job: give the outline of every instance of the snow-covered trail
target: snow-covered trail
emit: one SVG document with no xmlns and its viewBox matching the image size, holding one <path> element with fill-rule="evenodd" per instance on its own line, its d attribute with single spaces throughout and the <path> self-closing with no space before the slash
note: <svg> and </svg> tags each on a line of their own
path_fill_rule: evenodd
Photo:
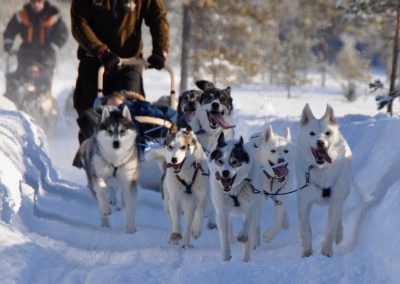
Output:
<svg viewBox="0 0 400 284">
<path fill-rule="evenodd" d="M 73 169 L 70 164 L 77 147 L 76 127 L 61 120 L 56 135 L 47 140 L 26 115 L 7 109 L 0 110 L 0 158 L 2 162 L 0 186 L 1 215 L 0 230 L 0 273 L 6 283 L 126 283 L 130 282 L 159 283 L 263 283 L 275 281 L 282 283 L 396 283 L 400 276 L 391 265 L 399 261 L 400 238 L 395 236 L 399 227 L 390 223 L 400 211 L 395 206 L 394 198 L 398 197 L 400 174 L 398 170 L 399 155 L 389 146 L 391 141 L 400 141 L 400 122 L 398 118 L 389 118 L 383 115 L 372 117 L 364 114 L 371 113 L 374 106 L 362 101 L 350 106 L 342 101 L 336 93 L 322 95 L 317 91 L 300 95 L 288 102 L 276 89 L 251 88 L 233 88 L 235 109 L 236 135 L 247 137 L 252 133 L 260 130 L 265 123 L 271 123 L 279 134 L 288 125 L 296 137 L 298 117 L 305 102 L 310 100 L 316 116 L 322 115 L 327 101 L 334 105 L 344 135 L 348 140 L 354 156 L 353 187 L 344 209 L 344 243 L 334 249 L 335 257 L 325 258 L 319 254 L 323 237 L 327 215 L 326 208 L 315 207 L 312 214 L 313 240 L 315 255 L 304 260 L 300 256 L 301 250 L 296 238 L 296 195 L 289 196 L 287 205 L 291 226 L 268 245 L 264 244 L 251 254 L 252 262 L 243 264 L 240 260 L 241 245 L 233 245 L 232 262 L 221 262 L 221 258 L 217 231 L 205 230 L 199 240 L 193 240 L 194 248 L 186 250 L 167 244 L 168 235 L 167 220 L 162 207 L 161 198 L 157 192 L 140 189 L 137 213 L 137 232 L 130 236 L 123 232 L 124 211 L 114 212 L 110 219 L 111 229 L 100 228 L 97 203 L 86 188 L 83 171 Z M 263 207 L 262 230 L 272 225 L 273 206 L 270 201 Z M 64 80 L 56 86 L 60 90 L 64 89 L 74 80 Z M 357 107 L 363 107 L 360 115 L 344 115 Z M 149 87 L 156 90 L 165 82 L 160 78 L 155 85 Z M 382 235 L 381 225 L 387 230 L 389 235 Z M 158 78 L 155 72 L 149 77 Z"/>
</svg>

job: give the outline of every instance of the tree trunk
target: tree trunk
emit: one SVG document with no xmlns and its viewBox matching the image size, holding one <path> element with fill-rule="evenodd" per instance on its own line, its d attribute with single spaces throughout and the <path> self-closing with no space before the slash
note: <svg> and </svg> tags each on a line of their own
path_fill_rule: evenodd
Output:
<svg viewBox="0 0 400 284">
<path fill-rule="evenodd" d="M 181 77 L 179 90 L 180 94 L 188 89 L 189 67 L 189 57 L 191 45 L 191 34 L 192 30 L 191 28 L 190 9 L 192 4 L 183 5 L 182 31 L 182 40 L 181 63 Z"/>
<path fill-rule="evenodd" d="M 395 93 L 395 83 L 397 75 L 398 54 L 399 50 L 399 43 L 400 23 L 400 0 L 398 0 L 397 8 L 396 21 L 396 29 L 394 41 L 393 46 L 393 50 L 392 67 L 390 79 L 390 88 L 389 93 L 392 97 Z M 391 100 L 388 104 L 387 112 L 391 115 L 393 114 L 393 107 L 392 109 L 393 100 Z"/>
</svg>

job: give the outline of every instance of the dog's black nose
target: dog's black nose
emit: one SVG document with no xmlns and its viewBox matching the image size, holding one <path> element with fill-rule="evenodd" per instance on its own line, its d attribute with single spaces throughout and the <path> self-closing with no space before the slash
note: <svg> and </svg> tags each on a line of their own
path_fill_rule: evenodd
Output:
<svg viewBox="0 0 400 284">
<path fill-rule="evenodd" d="M 172 157 L 174 158 L 171 158 L 171 162 L 174 164 L 175 164 L 179 161 L 178 160 L 176 157 Z"/>
<path fill-rule="evenodd" d="M 118 141 L 114 141 L 113 143 L 113 147 L 116 149 L 118 149 L 120 146 L 120 142 Z"/>
<path fill-rule="evenodd" d="M 283 163 L 286 161 L 282 158 L 279 158 L 278 160 L 278 164 Z"/>
<path fill-rule="evenodd" d="M 318 147 L 323 148 L 325 146 L 325 142 L 322 140 L 317 140 L 317 145 Z"/>
<path fill-rule="evenodd" d="M 213 110 L 219 110 L 220 104 L 216 102 L 213 102 L 211 106 Z"/>
<path fill-rule="evenodd" d="M 227 170 L 226 170 L 222 171 L 222 173 L 223 177 L 227 178 L 228 176 L 229 178 L 230 172 Z"/>
<path fill-rule="evenodd" d="M 193 101 L 189 101 L 188 103 L 188 107 L 190 108 L 194 108 L 195 107 L 195 103 Z"/>
</svg>

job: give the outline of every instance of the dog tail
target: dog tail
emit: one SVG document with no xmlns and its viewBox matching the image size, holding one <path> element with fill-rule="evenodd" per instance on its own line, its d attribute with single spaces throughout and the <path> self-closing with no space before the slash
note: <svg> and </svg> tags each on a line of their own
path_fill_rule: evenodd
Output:
<svg viewBox="0 0 400 284">
<path fill-rule="evenodd" d="M 165 170 L 165 162 L 164 153 L 162 148 L 155 148 L 148 150 L 145 154 L 145 160 L 152 160 L 156 161 L 162 172 L 166 171 Z"/>
</svg>

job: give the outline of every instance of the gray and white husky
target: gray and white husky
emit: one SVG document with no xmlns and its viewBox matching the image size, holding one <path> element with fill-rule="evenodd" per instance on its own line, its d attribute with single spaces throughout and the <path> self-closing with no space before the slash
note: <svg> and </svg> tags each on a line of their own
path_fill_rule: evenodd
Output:
<svg viewBox="0 0 400 284">
<path fill-rule="evenodd" d="M 116 188 L 121 190 L 117 196 L 119 203 L 125 206 L 126 211 L 125 230 L 127 234 L 136 232 L 135 219 L 137 188 L 137 181 L 139 174 L 139 164 L 137 143 L 136 139 L 138 134 L 134 126 L 128 107 L 125 106 L 121 112 L 116 110 L 110 112 L 107 106 L 103 108 L 100 124 L 93 137 L 84 141 L 80 148 L 80 154 L 83 166 L 87 174 L 89 188 L 95 194 L 100 208 L 101 227 L 109 227 L 108 215 L 110 215 L 111 211 L 109 204 L 110 191 Z"/>
<path fill-rule="evenodd" d="M 312 241 L 310 219 L 310 215 L 312 204 L 327 205 L 329 210 L 326 235 L 322 248 L 322 254 L 326 256 L 332 256 L 332 248 L 334 240 L 338 245 L 343 238 L 342 215 L 343 205 L 350 189 L 352 153 L 346 141 L 341 134 L 332 107 L 327 105 L 326 111 L 323 117 L 319 119 L 315 118 L 308 104 L 305 105 L 301 116 L 295 161 L 297 181 L 300 186 L 309 181 L 310 186 L 298 192 L 299 239 L 303 249 L 303 258 L 312 255 Z"/>
<path fill-rule="evenodd" d="M 252 235 L 254 222 L 262 201 L 261 188 L 261 180 L 257 162 L 252 156 L 249 147 L 243 144 L 243 139 L 225 141 L 223 132 L 218 139 L 217 147 L 211 153 L 208 161 L 210 172 L 210 179 L 212 199 L 217 215 L 217 222 L 219 233 L 223 260 L 227 261 L 231 259 L 231 254 L 229 240 L 232 239 L 229 218 L 231 214 L 237 214 L 243 216 L 243 222 L 237 238 L 238 241 L 243 243 L 242 261 L 250 261 L 250 235 Z"/>
<path fill-rule="evenodd" d="M 162 181 L 161 191 L 162 195 L 164 208 L 169 220 L 169 243 L 176 245 L 182 238 L 182 248 L 191 248 L 190 239 L 190 235 L 196 239 L 202 234 L 202 222 L 205 212 L 210 213 L 208 227 L 213 228 L 215 227 L 212 210 L 208 210 L 211 206 L 209 190 L 208 171 L 206 157 L 201 146 L 191 128 L 182 128 L 178 130 L 174 124 L 165 139 L 163 148 L 156 149 L 152 149 L 146 153 L 146 159 L 157 160 L 164 174 Z M 182 237 L 181 232 L 181 213 L 182 211 L 185 219 L 185 224 Z"/>
<path fill-rule="evenodd" d="M 213 83 L 203 80 L 196 82 L 196 85 L 203 91 L 196 105 L 196 110 L 189 123 L 191 127 L 196 134 L 199 141 L 205 151 L 209 151 L 215 148 L 219 136 L 222 131 L 227 138 L 233 138 L 233 128 L 231 115 L 233 109 L 232 98 L 230 92 L 231 91 L 230 87 L 223 89 L 216 88 Z"/>
<path fill-rule="evenodd" d="M 294 175 L 293 156 L 293 146 L 291 136 L 290 129 L 286 128 L 285 136 L 281 136 L 274 133 L 272 127 L 268 126 L 264 132 L 253 135 L 247 143 L 252 150 L 262 171 L 263 181 L 263 200 L 272 199 L 275 203 L 275 213 L 274 224 L 272 228 L 266 230 L 263 234 L 263 240 L 267 243 L 271 241 L 283 228 L 288 228 L 289 221 L 285 206 L 286 206 L 287 193 L 293 190 Z M 259 246 L 260 227 L 259 229 L 259 219 L 256 223 L 255 242 L 255 247 Z M 258 219 L 261 217 L 259 213 Z"/>
</svg>

